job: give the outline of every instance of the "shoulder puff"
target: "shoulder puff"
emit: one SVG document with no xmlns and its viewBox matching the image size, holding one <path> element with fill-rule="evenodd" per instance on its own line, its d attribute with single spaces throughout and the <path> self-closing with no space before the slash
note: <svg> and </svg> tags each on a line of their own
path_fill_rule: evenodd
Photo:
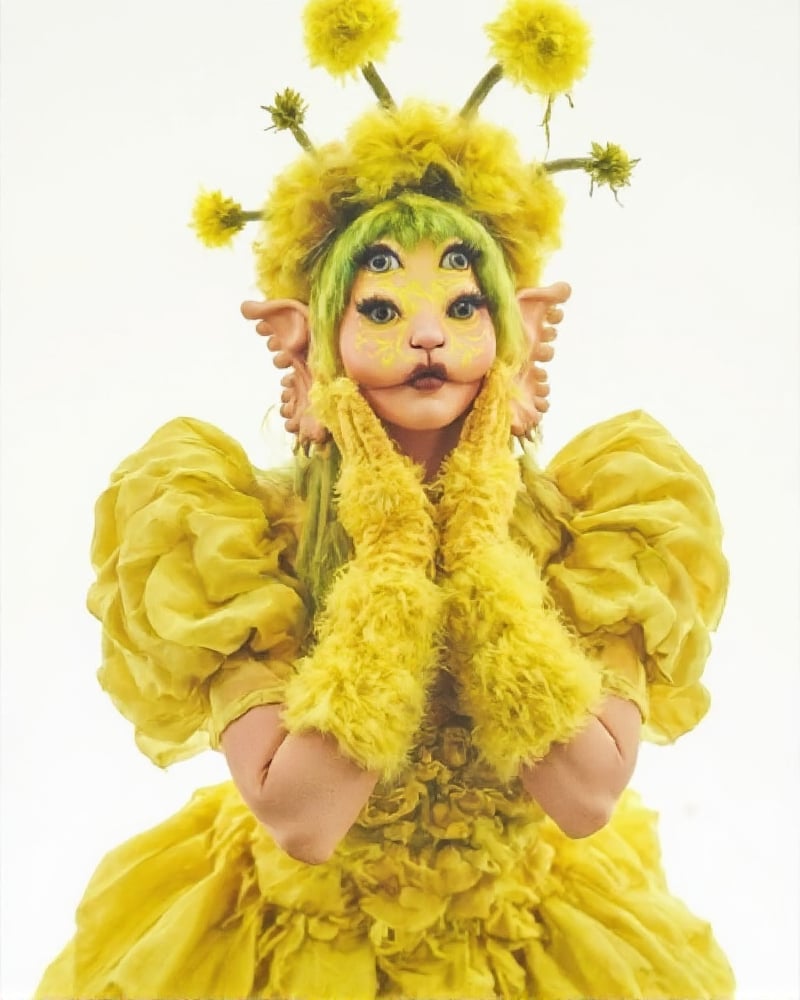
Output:
<svg viewBox="0 0 800 1000">
<path fill-rule="evenodd" d="M 98 677 L 122 714 L 134 723 L 139 747 L 158 764 L 170 763 L 214 744 L 224 725 L 252 705 L 277 700 L 305 632 L 306 620 L 302 589 L 291 569 L 295 546 L 292 495 L 288 478 L 258 476 L 239 445 L 219 430 L 199 421 L 182 418 L 167 423 L 139 450 L 119 466 L 97 504 L 92 559 L 97 576 L 88 596 L 88 608 L 103 624 L 103 660 Z"/>
<path fill-rule="evenodd" d="M 635 411 L 612 418 L 581 433 L 554 458 L 546 470 L 572 508 L 565 530 L 566 543 L 545 570 L 552 594 L 576 628 L 603 657 L 608 676 L 607 690 L 630 697 L 640 705 L 645 719 L 644 737 L 660 743 L 670 742 L 693 727 L 707 711 L 710 696 L 699 680 L 710 651 L 710 633 L 719 624 L 728 585 L 728 565 L 722 551 L 722 530 L 712 488 L 703 470 L 659 423 L 643 411 Z"/>
</svg>

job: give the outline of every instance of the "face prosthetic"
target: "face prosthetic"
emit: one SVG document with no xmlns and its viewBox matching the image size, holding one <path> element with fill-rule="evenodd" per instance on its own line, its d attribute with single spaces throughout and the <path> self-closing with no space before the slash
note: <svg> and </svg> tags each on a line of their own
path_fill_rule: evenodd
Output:
<svg viewBox="0 0 800 1000">
<path fill-rule="evenodd" d="M 344 372 L 355 381 L 379 418 L 386 424 L 412 431 L 436 431 L 448 426 L 468 411 L 496 354 L 495 327 L 473 269 L 476 251 L 457 238 L 436 244 L 425 240 L 409 251 L 388 239 L 367 247 L 360 258 L 359 267 L 339 329 L 339 349 Z"/>
</svg>

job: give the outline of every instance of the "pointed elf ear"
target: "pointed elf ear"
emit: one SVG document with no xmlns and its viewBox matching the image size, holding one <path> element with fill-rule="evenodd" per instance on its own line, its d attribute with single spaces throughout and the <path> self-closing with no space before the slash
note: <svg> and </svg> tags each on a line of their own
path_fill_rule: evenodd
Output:
<svg viewBox="0 0 800 1000">
<path fill-rule="evenodd" d="M 240 309 L 245 318 L 256 321 L 256 333 L 267 338 L 267 347 L 274 354 L 273 361 L 277 368 L 290 370 L 281 380 L 282 390 L 280 412 L 288 432 L 296 435 L 300 445 L 306 449 L 311 443 L 322 444 L 328 438 L 328 431 L 312 414 L 310 408 L 310 393 L 312 378 L 308 363 L 310 340 L 309 311 L 307 305 L 295 299 L 282 299 L 264 302 L 245 302 Z"/>
<path fill-rule="evenodd" d="M 517 396 L 512 405 L 512 433 L 517 436 L 531 436 L 549 406 L 547 398 L 550 392 L 547 373 L 537 362 L 549 362 L 554 356 L 553 341 L 557 334 L 555 327 L 564 316 L 560 307 L 571 295 L 571 287 L 563 281 L 546 287 L 522 289 L 516 294 L 529 346 L 529 354 L 526 362 L 516 379 Z"/>
</svg>

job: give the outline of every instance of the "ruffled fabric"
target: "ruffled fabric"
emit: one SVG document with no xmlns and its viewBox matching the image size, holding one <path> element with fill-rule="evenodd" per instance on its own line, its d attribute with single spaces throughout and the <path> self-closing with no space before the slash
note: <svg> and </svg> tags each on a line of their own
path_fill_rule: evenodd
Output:
<svg viewBox="0 0 800 1000">
<path fill-rule="evenodd" d="M 229 784 L 202 790 L 172 819 L 112 852 L 99 867 L 77 912 L 77 936 L 46 973 L 36 1000 L 122 1000 L 227 1000 L 262 997 L 302 1000 L 365 1000 L 378 997 L 573 1000 L 592 995 L 618 1000 L 716 1000 L 732 995 L 733 976 L 708 927 L 668 894 L 660 866 L 654 818 L 631 793 L 625 795 L 609 827 L 585 841 L 570 841 L 530 803 L 499 789 L 472 789 L 456 782 L 441 763 L 435 775 L 429 762 L 425 781 L 421 772 L 400 788 L 380 792 L 330 862 L 313 868 L 281 854 Z"/>
<path fill-rule="evenodd" d="M 143 447 L 117 469 L 97 504 L 92 559 L 98 576 L 88 595 L 89 609 L 103 624 L 103 661 L 98 678 L 120 711 L 135 725 L 137 745 L 156 763 L 163 766 L 216 744 L 220 733 L 228 723 L 254 705 L 279 702 L 307 628 L 301 587 L 291 570 L 296 542 L 294 525 L 297 515 L 288 477 L 258 478 L 240 446 L 216 428 L 199 421 L 180 418 L 164 426 Z"/>
<path fill-rule="evenodd" d="M 566 542 L 545 571 L 552 593 L 569 620 L 604 661 L 606 689 L 636 702 L 643 712 L 645 737 L 657 743 L 669 743 L 695 726 L 708 709 L 710 695 L 699 681 L 710 650 L 710 633 L 717 625 L 724 605 L 729 571 L 721 548 L 722 530 L 711 486 L 703 470 L 655 419 L 637 410 L 596 425 L 576 437 L 552 461 L 546 470 L 573 508 L 565 525 Z"/>
</svg>

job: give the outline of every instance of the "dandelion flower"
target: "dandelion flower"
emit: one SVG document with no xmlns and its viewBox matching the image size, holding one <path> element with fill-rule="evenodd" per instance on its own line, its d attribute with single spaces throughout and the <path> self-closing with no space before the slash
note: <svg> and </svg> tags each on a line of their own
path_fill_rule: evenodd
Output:
<svg viewBox="0 0 800 1000">
<path fill-rule="evenodd" d="M 616 199 L 618 189 L 629 185 L 633 169 L 640 160 L 631 158 L 618 144 L 607 143 L 605 147 L 593 141 L 590 163 L 585 168 L 591 177 L 592 187 L 606 185 L 610 187 Z"/>
<path fill-rule="evenodd" d="M 391 0 L 310 0 L 303 13 L 306 46 L 312 66 L 321 66 L 334 76 L 346 76 L 384 58 L 392 42 L 396 40 L 399 15 Z"/>
<path fill-rule="evenodd" d="M 226 197 L 219 191 L 201 191 L 193 207 L 191 226 L 199 238 L 206 246 L 214 248 L 229 245 L 237 233 L 242 230 L 252 213 L 245 213 L 240 205 L 232 199 Z"/>
<path fill-rule="evenodd" d="M 307 106 L 301 95 L 296 91 L 287 87 L 283 92 L 275 95 L 274 104 L 269 106 L 262 106 L 263 110 L 267 111 L 271 118 L 272 125 L 268 127 L 280 131 L 287 130 L 291 131 L 299 145 L 308 152 L 313 152 L 313 146 L 307 134 L 303 128 Z"/>
<path fill-rule="evenodd" d="M 502 68 L 504 76 L 528 90 L 550 98 L 557 94 L 567 93 L 588 68 L 591 39 L 588 27 L 576 10 L 556 0 L 512 0 L 498 19 L 485 28 L 493 44 L 490 52 Z"/>
<path fill-rule="evenodd" d="M 307 105 L 299 93 L 291 88 L 286 88 L 283 92 L 275 95 L 274 104 L 269 106 L 261 106 L 270 114 L 272 121 L 272 127 L 278 130 L 291 130 L 304 124 Z"/>
</svg>

